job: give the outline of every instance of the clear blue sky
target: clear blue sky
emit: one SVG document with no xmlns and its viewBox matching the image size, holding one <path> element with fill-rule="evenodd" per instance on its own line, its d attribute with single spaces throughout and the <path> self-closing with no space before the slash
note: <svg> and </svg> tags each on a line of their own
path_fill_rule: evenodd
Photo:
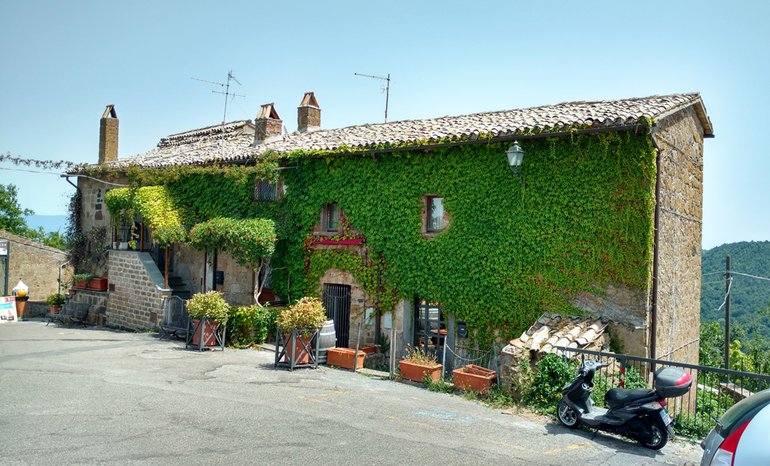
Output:
<svg viewBox="0 0 770 466">
<path fill-rule="evenodd" d="M 261 104 L 273 101 L 290 132 L 296 129 L 296 109 L 305 91 L 315 91 L 322 110 L 322 126 L 328 128 L 383 121 L 384 98 L 378 81 L 354 76 L 354 72 L 392 76 L 389 120 L 411 119 L 550 104 L 564 101 L 606 99 L 701 91 L 717 137 L 705 142 L 703 247 L 708 248 L 738 240 L 770 240 L 770 172 L 765 121 L 770 104 L 769 2 L 653 1 L 632 4 L 614 1 L 574 2 L 436 2 L 398 1 L 382 2 L 136 1 L 132 2 L 0 0 L 0 152 L 26 158 L 97 162 L 99 119 L 106 104 L 115 104 L 120 122 L 120 157 L 151 150 L 162 136 L 221 122 L 224 99 L 194 77 L 222 83 L 230 69 L 242 84 L 233 90 L 245 95 L 229 105 L 228 120 L 254 118 Z M 18 185 L 21 204 L 39 214 L 64 214 L 73 188 L 55 175 L 20 172 L 15 164 L 0 163 L 0 183 Z"/>
</svg>

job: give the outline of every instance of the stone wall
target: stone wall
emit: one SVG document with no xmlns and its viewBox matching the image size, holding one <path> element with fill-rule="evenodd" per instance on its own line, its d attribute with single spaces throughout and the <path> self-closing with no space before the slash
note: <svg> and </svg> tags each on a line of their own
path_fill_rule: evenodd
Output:
<svg viewBox="0 0 770 466">
<path fill-rule="evenodd" d="M 29 239 L 0 230 L 0 239 L 9 240 L 9 246 L 8 295 L 21 279 L 29 288 L 31 301 L 45 301 L 46 297 L 59 291 L 59 271 L 62 264 L 62 280 L 64 284 L 61 288 L 66 293 L 67 283 L 71 280 L 72 268 L 67 265 L 67 252 L 47 246 Z M 0 282 L 0 294 L 4 284 Z M 0 274 L 0 281 L 5 278 Z"/>
<path fill-rule="evenodd" d="M 78 188 L 81 192 L 81 231 L 86 234 L 96 228 L 104 228 L 106 232 L 104 246 L 110 246 L 113 239 L 113 228 L 110 214 L 104 201 L 105 195 L 108 190 L 119 187 L 115 185 L 127 185 L 127 179 L 123 177 L 121 178 L 111 178 L 108 183 L 88 178 L 78 178 Z M 105 260 L 103 266 L 94 270 L 83 271 L 99 275 L 107 275 L 106 261 Z"/>
<path fill-rule="evenodd" d="M 656 358 L 668 359 L 697 364 L 699 348 L 701 275 L 703 164 L 703 130 L 694 111 L 690 108 L 661 121 L 651 136 L 659 150 L 660 163 L 659 174 L 660 193 L 659 197 L 657 321 L 655 338 Z"/>
<path fill-rule="evenodd" d="M 109 308 L 109 293 L 90 290 L 73 290 L 70 299 L 72 302 L 81 303 L 88 303 L 90 306 L 86 320 L 88 323 L 96 325 L 104 325 L 106 321 L 105 315 L 101 311 Z"/>
<path fill-rule="evenodd" d="M 110 287 L 109 298 L 109 304 L 106 315 L 106 325 L 114 327 L 139 330 L 151 328 L 156 328 L 159 321 L 162 317 L 163 302 L 165 298 L 170 296 L 171 291 L 163 288 L 164 282 L 163 276 L 147 252 L 124 251 L 112 250 L 109 254 Z"/>
<path fill-rule="evenodd" d="M 317 295 L 319 299 L 323 300 L 323 289 L 325 284 L 337 284 L 350 286 L 350 320 L 349 341 L 348 346 L 354 348 L 358 340 L 361 346 L 374 343 L 374 320 L 366 321 L 366 307 L 374 309 L 374 305 L 370 297 L 366 296 L 365 292 L 355 279 L 351 273 L 336 269 L 328 269 L 320 279 Z M 359 324 L 361 328 L 360 341 L 359 338 Z"/>
<path fill-rule="evenodd" d="M 215 266 L 216 270 L 224 272 L 224 284 L 215 284 L 214 289 L 222 292 L 225 299 L 231 306 L 253 305 L 253 295 L 254 273 L 250 267 L 242 266 L 228 254 L 219 251 L 216 255 Z M 192 293 L 205 292 L 203 279 L 207 257 L 205 252 L 196 250 L 184 245 L 174 245 L 173 260 L 174 267 L 173 274 L 179 276 L 189 287 Z"/>
</svg>

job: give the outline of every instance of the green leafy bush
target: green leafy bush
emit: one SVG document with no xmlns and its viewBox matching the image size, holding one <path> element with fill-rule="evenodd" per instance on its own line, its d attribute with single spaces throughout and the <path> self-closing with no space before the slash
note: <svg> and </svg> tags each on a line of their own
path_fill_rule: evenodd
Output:
<svg viewBox="0 0 770 466">
<path fill-rule="evenodd" d="M 228 304 L 221 293 L 217 291 L 211 291 L 206 293 L 198 293 L 193 295 L 191 299 L 187 301 L 186 306 L 188 313 L 192 318 L 197 319 L 205 318 L 212 321 L 215 321 L 222 325 L 226 325 L 228 320 L 230 306 Z"/>
<path fill-rule="evenodd" d="M 326 319 L 326 311 L 318 298 L 307 297 L 303 297 L 294 304 L 281 310 L 278 315 L 276 320 L 276 324 L 281 330 L 290 331 L 296 329 L 311 329 L 320 328 Z"/>
<path fill-rule="evenodd" d="M 263 343 L 267 340 L 268 336 L 275 332 L 275 322 L 277 315 L 277 310 L 267 307 L 263 307 L 256 305 L 249 306 L 235 306 L 230 308 L 228 323 L 229 321 L 228 340 L 229 345 L 244 347 L 253 344 L 259 344 Z"/>
<path fill-rule="evenodd" d="M 60 293 L 56 293 L 49 295 L 46 299 L 46 303 L 49 305 L 56 306 L 60 306 L 64 304 L 66 299 L 66 296 Z"/>
<path fill-rule="evenodd" d="M 524 397 L 524 402 L 539 412 L 551 414 L 555 413 L 556 407 L 558 402 L 562 396 L 561 392 L 564 387 L 575 375 L 575 368 L 573 364 L 562 359 L 561 357 L 554 354 L 548 354 L 537 363 L 532 388 Z"/>
</svg>

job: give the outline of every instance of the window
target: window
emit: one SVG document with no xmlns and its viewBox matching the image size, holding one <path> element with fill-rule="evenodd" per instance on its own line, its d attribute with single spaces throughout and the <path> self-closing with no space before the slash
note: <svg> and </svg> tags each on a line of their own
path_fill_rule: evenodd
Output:
<svg viewBox="0 0 770 466">
<path fill-rule="evenodd" d="M 322 214 L 322 229 L 327 232 L 335 232 L 339 231 L 340 217 L 340 211 L 338 203 L 330 203 L 325 205 Z"/>
<path fill-rule="evenodd" d="M 274 184 L 267 180 L 262 180 L 256 179 L 254 185 L 253 200 L 258 201 L 275 201 L 278 197 L 278 184 Z"/>
<path fill-rule="evenodd" d="M 427 216 L 426 219 L 426 232 L 437 232 L 442 231 L 445 227 L 444 214 L 443 197 L 429 196 L 427 198 L 426 212 Z"/>
</svg>

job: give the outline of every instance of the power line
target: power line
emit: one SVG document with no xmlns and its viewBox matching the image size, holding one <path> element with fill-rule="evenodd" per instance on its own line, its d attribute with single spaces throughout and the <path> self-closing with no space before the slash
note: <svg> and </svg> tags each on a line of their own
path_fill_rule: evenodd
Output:
<svg viewBox="0 0 770 466">
<path fill-rule="evenodd" d="M 43 171 L 24 169 L 14 168 L 0 167 L 0 170 L 7 170 L 24 172 L 41 174 L 45 174 L 58 176 L 62 175 L 59 173 L 55 173 Z"/>
<path fill-rule="evenodd" d="M 770 278 L 766 277 L 757 276 L 749 274 L 738 272 L 731 271 L 732 274 L 744 276 L 757 279 L 766 281 L 770 281 Z"/>
</svg>

